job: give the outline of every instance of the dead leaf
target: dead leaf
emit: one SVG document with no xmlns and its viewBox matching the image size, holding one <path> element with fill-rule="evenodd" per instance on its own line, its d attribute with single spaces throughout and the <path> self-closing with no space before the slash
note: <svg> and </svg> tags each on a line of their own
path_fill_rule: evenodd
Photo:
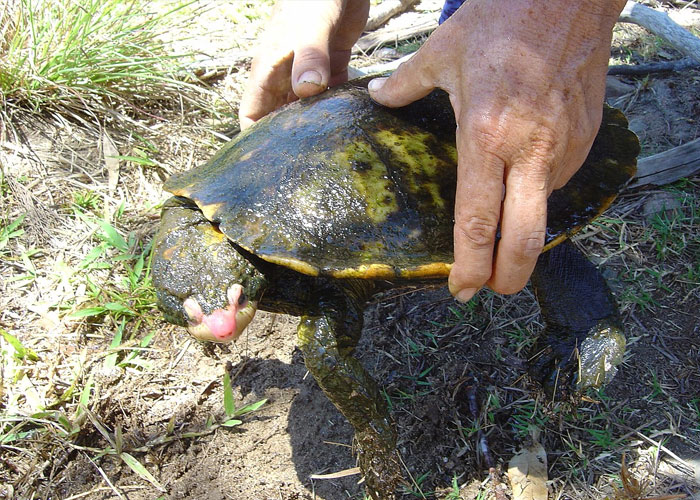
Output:
<svg viewBox="0 0 700 500">
<path fill-rule="evenodd" d="M 508 468 L 508 475 L 513 492 L 513 500 L 547 500 L 548 496 L 548 490 L 546 485 L 547 477 L 547 459 L 545 450 L 539 442 L 533 441 L 532 445 L 522 449 L 510 460 Z"/>
</svg>

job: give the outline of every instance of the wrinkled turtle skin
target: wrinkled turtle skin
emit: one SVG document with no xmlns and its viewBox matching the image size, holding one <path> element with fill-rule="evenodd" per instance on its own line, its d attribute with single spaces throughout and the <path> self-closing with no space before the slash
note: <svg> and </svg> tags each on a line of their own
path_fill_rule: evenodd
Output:
<svg viewBox="0 0 700 500">
<path fill-rule="evenodd" d="M 440 91 L 401 109 L 383 108 L 369 99 L 364 78 L 284 107 L 266 117 L 228 143 L 206 164 L 168 180 L 164 188 L 176 195 L 163 206 L 161 225 L 154 244 L 153 279 L 166 320 L 185 326 L 200 340 L 235 341 L 259 309 L 299 315 L 298 342 L 307 366 L 321 388 L 355 429 L 355 447 L 367 490 L 373 498 L 389 499 L 401 479 L 395 431 L 385 402 L 371 376 L 352 355 L 361 333 L 364 306 L 375 293 L 411 283 L 445 284 L 453 258 L 453 219 L 456 178 L 455 120 L 447 95 Z M 601 128 L 584 165 L 565 187 L 553 193 L 549 200 L 546 250 L 538 261 L 532 280 L 547 326 L 536 347 L 532 372 L 549 390 L 570 385 L 599 385 L 610 379 L 623 354 L 625 344 L 612 294 L 596 268 L 564 240 L 605 210 L 635 172 L 639 143 L 620 112 L 606 107 Z"/>
</svg>

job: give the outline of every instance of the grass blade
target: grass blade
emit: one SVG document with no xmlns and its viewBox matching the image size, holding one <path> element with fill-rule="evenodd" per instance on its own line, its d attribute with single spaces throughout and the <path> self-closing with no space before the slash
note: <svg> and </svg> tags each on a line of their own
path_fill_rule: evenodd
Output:
<svg viewBox="0 0 700 500">
<path fill-rule="evenodd" d="M 161 492 L 165 492 L 166 490 L 144 466 L 134 457 L 126 452 L 123 452 L 118 455 L 133 471 L 143 479 L 149 482 L 154 486 Z"/>
</svg>

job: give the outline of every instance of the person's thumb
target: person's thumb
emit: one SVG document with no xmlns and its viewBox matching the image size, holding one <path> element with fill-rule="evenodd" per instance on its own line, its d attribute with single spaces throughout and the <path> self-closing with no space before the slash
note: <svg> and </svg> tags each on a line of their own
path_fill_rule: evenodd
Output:
<svg viewBox="0 0 700 500">
<path fill-rule="evenodd" d="M 295 95 L 301 98 L 315 95 L 327 89 L 329 84 L 330 74 L 329 33 L 325 30 L 319 30 L 311 37 L 298 44 L 295 49 L 291 77 L 292 89 Z"/>
<path fill-rule="evenodd" d="M 425 51 L 418 51 L 413 57 L 399 66 L 389 78 L 376 78 L 370 81 L 368 85 L 370 96 L 379 103 L 391 107 L 397 107 L 404 106 L 425 96 L 433 90 L 435 86 L 428 73 L 428 68 L 424 55 Z"/>
<path fill-rule="evenodd" d="M 286 23 L 290 28 L 294 36 L 294 57 L 291 75 L 291 83 L 294 94 L 301 98 L 318 94 L 328 88 L 331 73 L 330 62 L 330 47 L 332 39 L 342 21 L 344 2 L 336 1 L 296 0 L 282 3 L 286 8 L 282 15 L 287 16 Z"/>
</svg>

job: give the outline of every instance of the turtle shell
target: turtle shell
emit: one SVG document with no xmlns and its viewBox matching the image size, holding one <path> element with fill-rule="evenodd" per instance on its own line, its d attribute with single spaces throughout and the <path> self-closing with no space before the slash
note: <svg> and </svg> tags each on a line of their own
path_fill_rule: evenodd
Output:
<svg viewBox="0 0 700 500">
<path fill-rule="evenodd" d="M 167 180 L 165 190 L 194 201 L 209 220 L 236 244 L 267 261 L 287 266 L 309 275 L 370 278 L 432 278 L 448 276 L 453 259 L 453 232 L 457 158 L 455 143 L 455 120 L 447 94 L 439 90 L 408 106 L 394 110 L 374 103 L 366 91 L 367 78 L 336 87 L 315 97 L 289 104 L 264 118 L 229 142 L 208 163 Z M 548 247 L 569 236 L 604 210 L 634 174 L 639 145 L 621 112 L 606 107 L 602 126 L 584 166 L 565 187 L 553 193 L 548 202 Z"/>
</svg>

